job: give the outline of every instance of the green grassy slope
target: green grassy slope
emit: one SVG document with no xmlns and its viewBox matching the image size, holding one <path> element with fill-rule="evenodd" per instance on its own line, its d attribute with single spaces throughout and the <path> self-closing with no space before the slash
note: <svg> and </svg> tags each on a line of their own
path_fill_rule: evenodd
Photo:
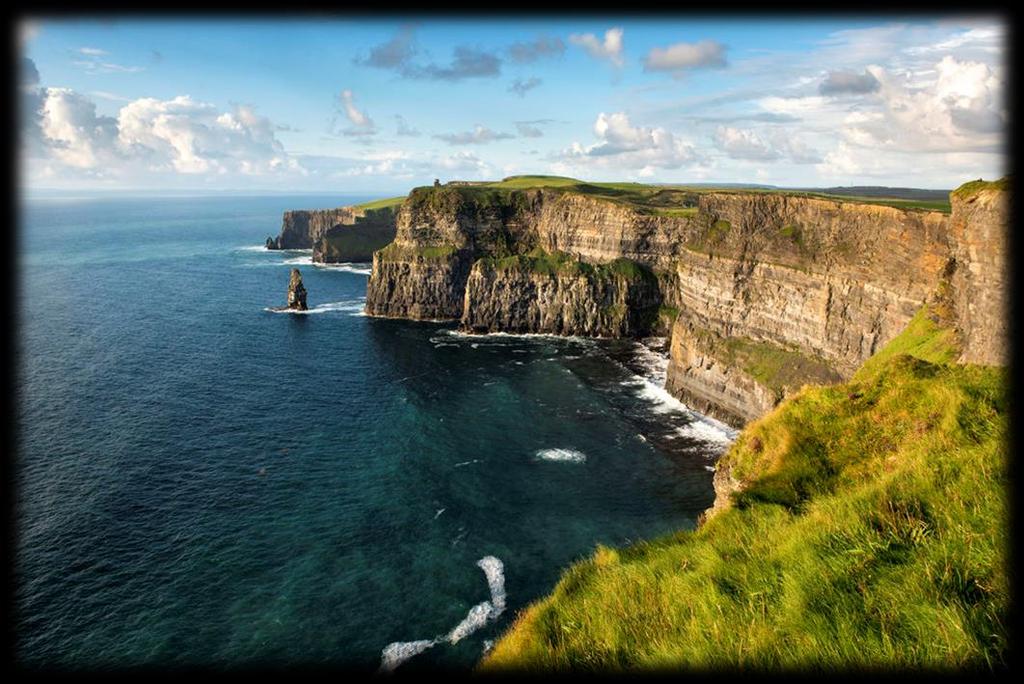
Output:
<svg viewBox="0 0 1024 684">
<path fill-rule="evenodd" d="M 695 213 L 695 195 L 700 193 L 721 192 L 742 194 L 757 193 L 779 193 L 793 196 L 808 197 L 844 202 L 889 206 L 898 208 L 950 212 L 949 199 L 911 199 L 895 197 L 859 196 L 813 191 L 766 188 L 753 188 L 721 187 L 701 185 L 652 185 L 629 182 L 586 182 L 567 177 L 531 175 L 526 176 L 512 176 L 497 182 L 480 184 L 468 187 L 514 190 L 545 187 L 594 196 L 607 200 L 631 204 L 642 210 L 664 215 L 685 216 Z"/>
<path fill-rule="evenodd" d="M 953 336 L 925 310 L 900 335 L 864 365 L 849 384 L 806 388 L 745 429 L 718 466 L 747 484 L 728 507 L 699 528 L 620 550 L 599 547 L 593 556 L 568 568 L 551 595 L 526 609 L 481 665 L 480 670 L 593 670 L 707 668 L 998 667 L 1007 659 L 1008 533 L 1005 370 L 998 368 L 954 365 Z"/>
</svg>

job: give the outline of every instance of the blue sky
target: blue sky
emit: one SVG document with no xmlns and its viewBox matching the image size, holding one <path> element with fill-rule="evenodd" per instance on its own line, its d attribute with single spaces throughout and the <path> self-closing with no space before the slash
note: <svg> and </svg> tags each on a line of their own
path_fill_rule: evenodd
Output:
<svg viewBox="0 0 1024 684">
<path fill-rule="evenodd" d="M 996 177 L 1005 173 L 1005 25 L 995 17 L 886 17 L 773 19 L 761 18 L 574 18 L 326 20 L 300 19 L 77 21 L 28 20 L 21 26 L 22 70 L 21 92 L 23 184 L 28 189 L 254 189 L 398 193 L 433 180 L 499 178 L 518 173 L 554 173 L 588 179 L 658 182 L 759 182 L 786 186 L 883 185 L 948 188 L 975 177 Z"/>
</svg>

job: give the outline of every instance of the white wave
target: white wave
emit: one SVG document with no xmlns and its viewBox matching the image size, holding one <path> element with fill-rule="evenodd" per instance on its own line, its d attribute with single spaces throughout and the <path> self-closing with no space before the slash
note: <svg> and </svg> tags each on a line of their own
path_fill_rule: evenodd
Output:
<svg viewBox="0 0 1024 684">
<path fill-rule="evenodd" d="M 589 337 L 559 335 L 544 333 L 513 333 L 501 332 L 479 333 L 469 333 L 454 328 L 445 331 L 443 334 L 465 339 L 482 340 L 490 340 L 517 339 L 547 341 L 567 341 L 587 345 L 595 345 L 599 338 Z"/>
<path fill-rule="evenodd" d="M 323 303 L 302 311 L 281 308 L 265 307 L 264 310 L 273 313 L 284 313 L 296 315 L 307 315 L 320 314 L 332 312 L 342 312 L 351 315 L 364 315 L 365 298 L 358 299 Z"/>
<path fill-rule="evenodd" d="M 273 250 L 267 249 L 265 245 L 251 245 L 249 246 L 240 246 L 235 248 L 235 251 L 244 251 L 265 252 L 269 252 Z"/>
<path fill-rule="evenodd" d="M 714 444 L 724 447 L 733 441 L 738 436 L 738 431 L 710 417 L 694 415 L 694 420 L 690 423 L 676 429 L 676 433 L 682 436 L 707 443 Z"/>
<path fill-rule="evenodd" d="M 312 262 L 312 265 L 317 268 L 331 270 L 335 270 L 362 275 L 370 275 L 372 270 L 371 265 L 369 264 L 357 262 L 347 263 L 330 263 Z"/>
<path fill-rule="evenodd" d="M 477 564 L 485 573 L 491 593 L 491 602 L 496 612 L 491 616 L 497 618 L 504 611 L 506 604 L 506 595 L 504 587 L 504 581 L 503 564 L 501 560 L 496 557 L 488 555 L 479 560 Z"/>
<path fill-rule="evenodd" d="M 491 599 L 480 603 L 471 608 L 464 619 L 445 635 L 431 640 L 421 640 L 406 642 L 394 642 L 386 646 L 382 652 L 382 659 L 379 672 L 384 673 L 392 672 L 396 667 L 410 658 L 444 641 L 454 644 L 478 630 L 501 615 L 506 606 L 506 596 L 504 585 L 503 562 L 494 556 L 485 556 L 476 563 L 484 571 L 491 594 Z M 494 644 L 485 642 L 485 652 Z"/>
<path fill-rule="evenodd" d="M 312 256 L 304 256 L 294 257 L 289 259 L 285 259 L 281 264 L 288 265 L 313 265 Z"/>
<path fill-rule="evenodd" d="M 446 508 L 440 508 L 442 509 L 438 509 L 434 517 L 435 520 L 444 512 L 446 511 Z"/>
<path fill-rule="evenodd" d="M 454 644 L 484 626 L 490 620 L 491 615 L 494 611 L 494 607 L 490 601 L 485 601 L 472 607 L 467 614 L 467 616 L 444 638 L 451 643 Z"/>
<path fill-rule="evenodd" d="M 475 459 L 467 461 L 466 461 L 454 464 L 453 468 L 454 467 L 460 467 L 471 464 L 481 462 L 481 460 L 479 459 Z"/>
<path fill-rule="evenodd" d="M 408 642 L 394 642 L 386 646 L 382 652 L 382 659 L 379 672 L 392 672 L 396 667 L 410 658 L 423 652 L 436 645 L 437 640 L 419 640 Z"/>
<path fill-rule="evenodd" d="M 535 455 L 536 459 L 559 462 L 567 462 L 582 463 L 586 461 L 586 454 L 572 449 L 556 448 L 538 450 Z"/>
<path fill-rule="evenodd" d="M 482 655 L 487 655 L 493 648 L 494 644 L 494 640 L 488 639 L 483 641 L 482 650 Z"/>
</svg>

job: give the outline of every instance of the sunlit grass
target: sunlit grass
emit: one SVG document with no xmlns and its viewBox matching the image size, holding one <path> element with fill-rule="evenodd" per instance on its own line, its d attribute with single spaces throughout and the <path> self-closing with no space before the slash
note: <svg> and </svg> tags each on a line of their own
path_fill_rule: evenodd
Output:
<svg viewBox="0 0 1024 684">
<path fill-rule="evenodd" d="M 594 556 L 569 567 L 550 596 L 527 608 L 482 664 L 481 670 L 597 670 L 639 669 L 916 667 L 954 669 L 966 666 L 995 667 L 1006 663 L 1008 587 L 1007 567 L 1006 378 L 1002 368 L 953 365 L 956 353 L 950 332 L 936 325 L 925 310 L 847 384 L 806 388 L 745 430 L 719 465 L 746 484 L 730 507 L 710 518 L 702 527 L 623 549 L 598 548 Z"/>
</svg>

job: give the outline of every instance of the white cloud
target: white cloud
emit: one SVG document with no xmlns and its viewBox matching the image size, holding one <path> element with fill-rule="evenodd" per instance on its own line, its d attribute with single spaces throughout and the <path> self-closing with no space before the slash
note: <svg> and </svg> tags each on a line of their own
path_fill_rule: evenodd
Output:
<svg viewBox="0 0 1024 684">
<path fill-rule="evenodd" d="M 672 169 L 700 161 L 699 155 L 691 144 L 678 138 L 664 128 L 633 127 L 630 123 L 627 115 L 622 112 L 607 114 L 602 112 L 598 116 L 592 129 L 600 141 L 586 148 L 576 141 L 559 155 L 559 161 L 572 164 L 614 168 L 640 169 L 650 175 L 655 168 Z"/>
<path fill-rule="evenodd" d="M 113 118 L 97 116 L 95 104 L 80 94 L 66 88 L 50 88 L 45 90 L 45 98 L 42 105 L 41 131 L 54 157 L 68 166 L 81 169 L 89 169 L 112 161 L 118 155 L 114 144 L 117 138 L 117 122 Z"/>
<path fill-rule="evenodd" d="M 712 139 L 718 148 L 734 159 L 757 161 L 773 161 L 785 159 L 797 164 L 821 162 L 821 156 L 800 139 L 794 132 L 777 129 L 763 136 L 752 130 L 723 126 L 718 127 Z"/>
<path fill-rule="evenodd" d="M 345 116 L 353 125 L 343 131 L 344 135 L 353 136 L 364 136 L 376 134 L 376 128 L 371 118 L 362 111 L 357 108 L 354 103 L 354 96 L 351 90 L 347 89 L 341 91 L 340 96 L 341 103 Z"/>
<path fill-rule="evenodd" d="M 109 54 L 106 50 L 90 47 L 81 47 L 76 51 L 81 54 L 89 56 L 100 56 Z"/>
<path fill-rule="evenodd" d="M 118 118 L 119 144 L 135 158 L 144 160 L 152 170 L 168 169 L 187 174 L 238 172 L 247 175 L 257 175 L 286 170 L 299 171 L 298 164 L 285 153 L 283 146 L 275 137 L 275 126 L 267 118 L 257 115 L 251 107 L 239 104 L 230 112 L 219 112 L 214 105 L 195 101 L 188 96 L 179 96 L 170 100 L 163 101 L 152 98 L 139 99 L 121 108 Z"/>
<path fill-rule="evenodd" d="M 571 43 L 583 47 L 593 58 L 607 60 L 617 67 L 622 67 L 624 63 L 623 50 L 623 29 L 615 26 L 605 32 L 603 41 L 592 33 L 582 34 L 572 34 L 569 39 Z"/>
<path fill-rule="evenodd" d="M 677 43 L 665 48 L 656 47 L 651 49 L 644 61 L 644 71 L 665 71 L 672 72 L 679 78 L 687 69 L 715 67 L 722 67 L 726 66 L 725 47 L 721 44 L 712 40 L 703 40 L 695 43 Z"/>
<path fill-rule="evenodd" d="M 752 131 L 725 126 L 719 126 L 714 136 L 714 140 L 717 146 L 731 158 L 767 161 L 778 159 L 780 155 L 773 147 Z"/>
<path fill-rule="evenodd" d="M 477 124 L 472 131 L 442 134 L 435 134 L 433 137 L 444 141 L 454 145 L 475 144 L 485 144 L 498 140 L 515 138 L 515 136 L 509 133 L 497 132 L 481 125 Z"/>
</svg>

